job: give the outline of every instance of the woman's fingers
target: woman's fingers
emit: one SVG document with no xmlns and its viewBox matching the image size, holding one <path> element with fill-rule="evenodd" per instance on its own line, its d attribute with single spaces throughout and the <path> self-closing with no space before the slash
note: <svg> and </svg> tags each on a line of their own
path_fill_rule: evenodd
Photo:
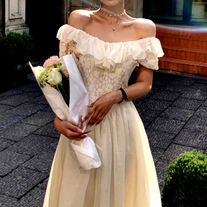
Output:
<svg viewBox="0 0 207 207">
<path fill-rule="evenodd" d="M 74 132 L 81 133 L 82 133 L 81 127 L 80 129 L 79 126 L 76 125 L 72 123 L 67 121 L 62 121 L 64 122 L 66 123 L 64 123 L 66 128 Z"/>
<path fill-rule="evenodd" d="M 68 138 L 73 139 L 81 139 L 86 137 L 88 135 L 84 133 L 71 132 L 73 131 L 67 131 L 66 134 Z"/>
<path fill-rule="evenodd" d="M 85 133 L 83 133 L 81 128 L 80 128 L 76 125 L 71 122 L 65 121 L 60 120 L 59 118 L 55 118 L 54 124 L 56 129 L 62 134 L 64 135 L 70 139 L 82 139 L 86 137 L 88 135 Z"/>
<path fill-rule="evenodd" d="M 88 122 L 91 118 L 94 112 L 94 110 L 92 106 L 89 106 L 88 109 L 87 115 L 83 118 L 83 122 Z"/>
<path fill-rule="evenodd" d="M 90 126 L 91 125 L 98 124 L 102 121 L 106 114 L 106 111 L 103 109 L 98 109 L 100 110 L 97 109 L 93 114 L 90 120 L 89 121 Z"/>
</svg>

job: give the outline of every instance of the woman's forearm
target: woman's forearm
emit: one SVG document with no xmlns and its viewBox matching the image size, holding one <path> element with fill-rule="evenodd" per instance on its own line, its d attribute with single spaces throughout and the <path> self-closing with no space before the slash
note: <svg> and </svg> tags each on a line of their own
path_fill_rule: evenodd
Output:
<svg viewBox="0 0 207 207">
<path fill-rule="evenodd" d="M 147 82 L 136 82 L 135 84 L 131 85 L 124 89 L 127 95 L 129 101 L 130 100 L 134 100 L 138 98 L 144 97 L 145 96 L 150 92 L 152 88 L 152 84 L 151 84 Z"/>
<path fill-rule="evenodd" d="M 146 96 L 151 90 L 152 86 L 152 84 L 145 82 L 136 82 L 136 83 L 125 88 L 123 88 L 127 96 L 127 98 L 129 101 Z M 118 103 L 122 102 L 123 98 L 124 98 L 122 93 L 120 89 L 117 90 L 112 92 L 111 93 L 111 97 L 113 101 L 114 99 L 114 103 Z"/>
</svg>

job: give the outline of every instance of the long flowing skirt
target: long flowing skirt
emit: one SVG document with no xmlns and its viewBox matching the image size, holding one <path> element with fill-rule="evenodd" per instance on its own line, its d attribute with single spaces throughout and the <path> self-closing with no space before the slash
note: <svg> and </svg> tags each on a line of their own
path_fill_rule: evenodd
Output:
<svg viewBox="0 0 207 207">
<path fill-rule="evenodd" d="M 51 169 L 43 207 L 160 207 L 161 203 L 159 187 L 155 168 L 149 145 L 147 136 L 142 122 L 137 111 L 132 102 L 125 102 L 120 104 L 114 105 L 101 124 L 97 125 L 90 135 L 101 149 L 98 149 L 102 164 L 100 168 L 87 171 L 80 168 L 70 147 L 70 140 L 61 135 L 54 158 Z"/>
</svg>

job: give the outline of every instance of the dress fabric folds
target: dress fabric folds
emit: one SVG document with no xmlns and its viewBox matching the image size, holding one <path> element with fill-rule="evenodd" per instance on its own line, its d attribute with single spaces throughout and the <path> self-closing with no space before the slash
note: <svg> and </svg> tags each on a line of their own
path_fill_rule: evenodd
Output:
<svg viewBox="0 0 207 207">
<path fill-rule="evenodd" d="M 84 170 L 80 168 L 70 147 L 70 140 L 61 135 L 59 141 L 52 164 L 46 192 L 43 207 L 161 207 L 160 192 L 156 172 L 147 137 L 143 124 L 133 103 L 125 101 L 119 104 L 115 104 L 99 125 L 96 125 L 94 129 L 89 135 L 99 147 L 97 148 L 102 164 L 100 168 L 89 170 Z M 154 37 L 145 38 L 133 41 L 121 42 L 106 42 L 83 31 L 75 28 L 69 25 L 63 25 L 58 32 L 57 37 L 60 41 L 60 55 L 62 56 L 68 53 L 72 53 L 75 59 L 90 97 L 90 101 L 94 101 L 102 95 L 113 90 L 117 90 L 121 87 L 127 87 L 130 76 L 135 67 L 141 64 L 150 69 L 158 70 L 158 58 L 162 56 L 163 52 L 159 40 Z"/>
</svg>

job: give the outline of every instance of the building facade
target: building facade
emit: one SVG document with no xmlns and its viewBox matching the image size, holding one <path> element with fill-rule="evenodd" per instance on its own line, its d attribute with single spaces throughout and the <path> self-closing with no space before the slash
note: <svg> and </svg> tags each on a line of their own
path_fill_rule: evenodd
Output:
<svg viewBox="0 0 207 207">
<path fill-rule="evenodd" d="M 145 0 L 143 7 L 143 16 L 153 20 L 157 26 L 157 36 L 160 40 L 162 44 L 164 51 L 165 55 L 160 60 L 160 68 L 174 71 L 207 76 L 207 9 L 207 0 L 167 0 L 163 1 L 159 0 Z"/>
</svg>

